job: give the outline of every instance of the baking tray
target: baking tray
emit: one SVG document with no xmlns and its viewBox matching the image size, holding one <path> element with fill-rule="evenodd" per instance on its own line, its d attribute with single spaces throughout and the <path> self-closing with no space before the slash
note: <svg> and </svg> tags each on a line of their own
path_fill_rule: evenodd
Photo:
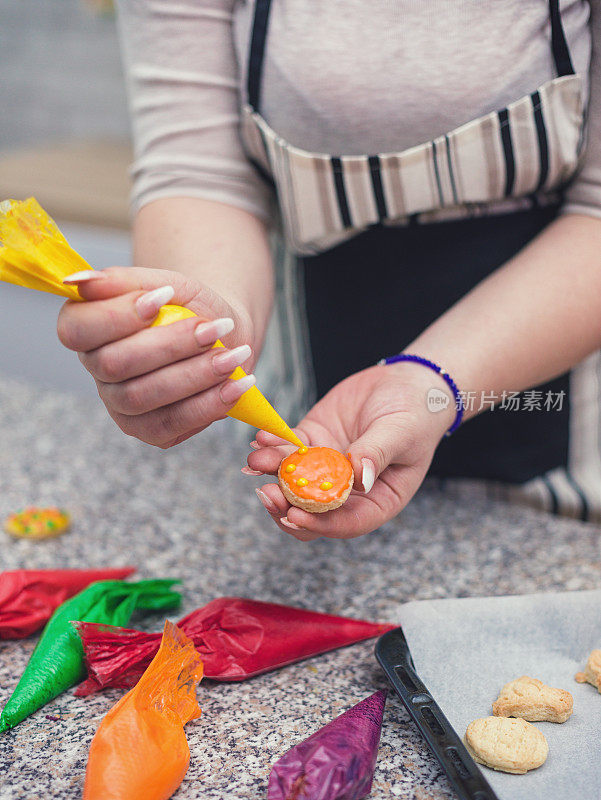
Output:
<svg viewBox="0 0 601 800">
<path fill-rule="evenodd" d="M 416 672 L 407 641 L 401 627 L 385 633 L 376 643 L 375 654 L 394 690 L 401 700 L 446 774 L 460 800 L 499 800 L 497 796 L 478 767 L 469 754 L 463 743 Z"/>
</svg>

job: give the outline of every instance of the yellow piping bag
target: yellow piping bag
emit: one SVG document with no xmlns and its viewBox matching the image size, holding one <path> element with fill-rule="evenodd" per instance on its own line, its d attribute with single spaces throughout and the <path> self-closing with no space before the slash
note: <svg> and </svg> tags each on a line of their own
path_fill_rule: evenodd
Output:
<svg viewBox="0 0 601 800">
<path fill-rule="evenodd" d="M 6 200 L 0 203 L 0 280 L 29 288 L 47 292 L 79 301 L 82 299 L 76 288 L 64 285 L 62 280 L 75 272 L 91 269 L 90 265 L 72 249 L 56 224 L 32 197 L 24 201 Z M 227 415 L 253 426 L 274 434 L 297 446 L 302 446 L 302 442 L 275 410 L 256 386 L 252 386 L 238 400 Z M 170 324 L 196 315 L 187 308 L 175 305 L 164 305 L 152 326 Z M 229 377 L 237 381 L 247 373 L 238 366 Z M 218 339 L 213 347 L 225 347 Z"/>
</svg>

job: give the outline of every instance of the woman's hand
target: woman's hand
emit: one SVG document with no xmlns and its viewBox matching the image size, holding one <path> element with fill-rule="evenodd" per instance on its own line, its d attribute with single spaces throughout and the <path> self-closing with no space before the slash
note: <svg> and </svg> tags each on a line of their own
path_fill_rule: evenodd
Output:
<svg viewBox="0 0 601 800">
<path fill-rule="evenodd" d="M 62 308 L 58 322 L 58 336 L 65 346 L 78 352 L 81 361 L 95 379 L 99 393 L 111 417 L 125 433 L 162 448 L 171 447 L 207 427 L 211 422 L 223 418 L 236 401 L 254 382 L 254 375 L 235 382 L 227 379 L 236 366 L 252 366 L 254 362 L 248 341 L 252 341 L 252 324 L 244 309 L 234 307 L 207 287 L 176 272 L 154 269 L 112 267 L 105 270 L 75 274 L 68 282 L 77 286 L 85 302 L 67 301 Z M 185 305 L 199 316 L 164 326 L 150 327 L 161 306 L 167 303 Z M 217 338 L 225 339 L 226 349 L 211 349 Z"/>
<path fill-rule="evenodd" d="M 300 438 L 309 445 L 328 446 L 349 454 L 355 475 L 354 489 L 346 503 L 338 509 L 320 514 L 312 514 L 290 505 L 277 484 L 266 484 L 257 492 L 262 503 L 281 529 L 303 540 L 325 537 L 338 538 L 353 538 L 372 531 L 402 510 L 416 492 L 425 476 L 437 445 L 455 418 L 455 402 L 446 384 L 439 376 L 422 366 L 406 362 L 394 365 L 372 367 L 351 376 L 336 386 L 312 408 L 296 430 Z M 252 446 L 258 448 L 249 455 L 245 474 L 254 475 L 265 473 L 276 474 L 281 459 L 292 450 L 273 435 L 261 431 Z M 450 398 L 447 407 L 435 414 L 427 408 L 427 393 L 432 387 L 441 390 Z"/>
</svg>

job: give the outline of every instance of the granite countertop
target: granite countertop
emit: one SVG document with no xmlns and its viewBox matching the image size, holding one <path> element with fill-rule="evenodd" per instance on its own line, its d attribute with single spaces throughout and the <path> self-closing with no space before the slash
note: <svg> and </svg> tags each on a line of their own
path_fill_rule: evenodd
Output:
<svg viewBox="0 0 601 800">
<path fill-rule="evenodd" d="M 170 451 L 164 452 L 124 437 L 97 402 L 41 390 L 14 381 L 0 380 L 0 518 L 27 504 L 62 504 L 73 511 L 73 530 L 59 539 L 42 542 L 14 541 L 0 532 L 0 569 L 138 565 L 138 577 L 181 577 L 185 583 L 182 615 L 220 595 L 238 595 L 296 605 L 327 612 L 395 623 L 400 605 L 411 599 L 488 595 L 597 588 L 601 580 L 600 528 L 489 500 L 476 488 L 442 490 L 426 486 L 400 516 L 371 536 L 349 541 L 298 542 L 275 529 L 253 493 L 256 480 L 239 474 L 246 452 L 230 420 Z M 179 800 L 252 800 L 265 797 L 270 764 L 289 747 L 386 683 L 373 655 L 374 642 L 366 642 L 238 684 L 201 683 L 198 694 L 203 717 L 186 728 L 191 754 L 190 768 L 175 797 Z M 81 797 L 89 743 L 100 720 L 122 694 L 118 689 L 88 698 L 77 698 L 69 691 L 0 739 L 0 800 Z M 449 784 L 398 700 L 389 696 L 372 798 L 407 798 L 441 800 L 453 797 Z M 7 700 L 38 638 L 0 643 L 0 705 Z M 152 615 L 140 625 L 159 631 L 163 619 Z"/>
</svg>

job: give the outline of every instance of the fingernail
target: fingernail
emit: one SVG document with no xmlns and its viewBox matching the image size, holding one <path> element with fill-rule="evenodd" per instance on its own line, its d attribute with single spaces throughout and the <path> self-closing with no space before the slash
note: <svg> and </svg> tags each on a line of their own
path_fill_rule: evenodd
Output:
<svg viewBox="0 0 601 800">
<path fill-rule="evenodd" d="M 260 471 L 254 470 L 248 466 L 244 466 L 246 467 L 241 468 L 241 472 L 246 475 L 251 476 L 261 476 L 265 474 L 265 473 Z"/>
<path fill-rule="evenodd" d="M 228 405 L 234 402 L 240 398 L 244 392 L 251 388 L 256 382 L 255 376 L 251 374 L 236 380 L 229 379 L 225 381 L 220 390 L 220 395 L 223 402 Z"/>
<path fill-rule="evenodd" d="M 263 491 L 259 489 L 254 489 L 260 501 L 268 512 L 272 514 L 277 514 L 278 512 L 277 506 L 275 504 Z"/>
<path fill-rule="evenodd" d="M 82 283 L 91 280 L 103 277 L 103 273 L 101 271 L 93 270 L 82 271 L 76 272 L 64 278 L 62 282 L 63 284 Z"/>
<path fill-rule="evenodd" d="M 256 440 L 254 440 L 250 442 L 249 445 L 251 448 L 251 449 L 256 450 L 260 449 L 260 446 Z"/>
<path fill-rule="evenodd" d="M 148 320 L 155 316 L 161 307 L 167 303 L 173 298 L 175 291 L 172 286 L 167 285 L 150 291 L 138 298 L 135 305 L 138 315 L 144 320 Z"/>
<path fill-rule="evenodd" d="M 212 360 L 213 370 L 220 375 L 228 375 L 237 367 L 245 363 L 250 357 L 252 352 L 250 346 L 246 344 L 236 347 L 230 351 L 224 352 L 214 356 Z"/>
<path fill-rule="evenodd" d="M 207 346 L 212 344 L 218 339 L 230 333 L 234 328 L 234 321 L 230 318 L 221 318 L 199 324 L 194 331 L 194 335 L 197 341 L 200 346 Z"/>
<path fill-rule="evenodd" d="M 286 517 L 281 517 L 280 522 L 285 526 L 293 530 L 299 531 L 304 530 L 304 529 L 292 522 Z"/>
<path fill-rule="evenodd" d="M 375 480 L 375 467 L 373 463 L 370 459 L 364 458 L 361 459 L 362 467 L 362 475 L 361 480 L 365 493 L 368 493 L 373 487 Z"/>
</svg>

